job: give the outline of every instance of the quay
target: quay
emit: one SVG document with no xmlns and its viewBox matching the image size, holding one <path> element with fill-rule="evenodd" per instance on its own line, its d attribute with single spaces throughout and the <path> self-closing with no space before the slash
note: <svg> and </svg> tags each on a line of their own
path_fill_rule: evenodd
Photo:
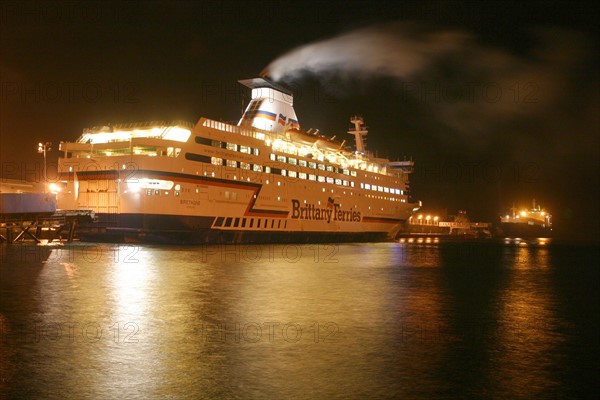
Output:
<svg viewBox="0 0 600 400">
<path fill-rule="evenodd" d="M 90 222 L 94 220 L 95 216 L 93 211 L 89 210 L 58 210 L 51 215 L 43 214 L 34 214 L 14 216 L 12 215 L 0 214 L 0 243 L 13 244 L 20 240 L 30 239 L 38 243 L 44 238 L 50 242 L 56 240 L 62 240 L 66 232 L 66 242 L 73 242 L 78 224 L 82 222 Z"/>
<path fill-rule="evenodd" d="M 71 243 L 75 236 L 77 225 L 82 222 L 89 222 L 95 220 L 95 213 L 91 210 L 56 210 L 56 195 L 52 193 L 0 193 L 0 243 L 13 244 L 21 240 L 30 239 L 39 244 L 43 238 L 49 241 L 62 240 L 62 236 L 66 233 L 66 240 Z"/>
</svg>

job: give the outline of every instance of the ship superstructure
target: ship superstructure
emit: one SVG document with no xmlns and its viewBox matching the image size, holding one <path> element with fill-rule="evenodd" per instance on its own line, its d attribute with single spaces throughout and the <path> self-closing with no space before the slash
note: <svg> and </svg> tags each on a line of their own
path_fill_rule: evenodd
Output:
<svg viewBox="0 0 600 400">
<path fill-rule="evenodd" d="M 237 125 L 201 118 L 195 126 L 183 122 L 116 125 L 86 129 L 75 143 L 61 143 L 62 155 L 59 159 L 59 171 L 64 188 L 58 193 L 58 208 L 93 210 L 98 217 L 98 224 L 80 229 L 81 233 L 112 240 L 191 242 L 267 242 L 374 241 L 392 238 L 417 206 L 409 201 L 408 177 L 413 167 L 413 161 L 392 162 L 374 156 L 365 149 L 364 138 L 367 133 L 362 117 L 352 117 L 353 128 L 348 132 L 355 136 L 357 150 L 351 150 L 340 143 L 311 131 L 302 131 L 293 107 L 293 93 L 286 88 L 263 78 L 239 81 L 252 90 L 252 98 Z"/>
<path fill-rule="evenodd" d="M 510 213 L 500 217 L 500 235 L 507 237 L 547 237 L 551 236 L 552 230 L 552 217 L 549 212 L 536 203 L 534 198 L 531 209 L 523 209 L 519 211 L 513 206 Z"/>
</svg>

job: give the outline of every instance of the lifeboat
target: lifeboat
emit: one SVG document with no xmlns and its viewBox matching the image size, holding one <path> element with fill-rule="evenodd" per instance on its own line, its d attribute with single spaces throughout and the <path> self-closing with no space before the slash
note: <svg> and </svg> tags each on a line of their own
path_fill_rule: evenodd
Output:
<svg viewBox="0 0 600 400">
<path fill-rule="evenodd" d="M 316 141 L 316 147 L 320 149 L 328 150 L 333 151 L 338 151 L 342 148 L 342 143 L 334 141 L 334 140 L 321 136 L 319 136 Z"/>
<path fill-rule="evenodd" d="M 318 136 L 307 133 L 298 129 L 290 129 L 285 132 L 290 138 L 294 142 L 296 142 L 311 146 L 315 144 L 315 143 L 319 138 Z"/>
</svg>

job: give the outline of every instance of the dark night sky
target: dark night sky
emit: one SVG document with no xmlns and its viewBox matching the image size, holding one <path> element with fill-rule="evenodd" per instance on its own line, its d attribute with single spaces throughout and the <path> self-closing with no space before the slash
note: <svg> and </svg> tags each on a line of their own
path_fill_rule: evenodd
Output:
<svg viewBox="0 0 600 400">
<path fill-rule="evenodd" d="M 598 39 L 594 11 L 586 2 L 492 2 L 441 1 L 437 2 L 268 2 L 0 2 L 0 159 L 3 177 L 32 179 L 31 171 L 42 162 L 35 150 L 37 141 L 74 141 L 85 127 L 110 123 L 182 119 L 196 122 L 202 116 L 230 121 L 239 119 L 243 89 L 236 80 L 254 77 L 275 59 L 299 46 L 332 39 L 327 55 L 348 54 L 334 38 L 356 31 L 365 33 L 377 52 L 396 54 L 401 63 L 421 60 L 411 73 L 395 73 L 402 66 L 370 66 L 358 52 L 352 61 L 321 71 L 303 72 L 283 79 L 297 90 L 295 108 L 303 128 L 315 127 L 328 134 L 344 137 L 350 114 L 363 114 L 370 129 L 368 145 L 371 150 L 394 159 L 411 156 L 417 165 L 412 180 L 413 197 L 423 200 L 427 209 L 468 210 L 472 218 L 490 221 L 514 203 L 526 206 L 535 198 L 553 212 L 556 230 L 562 235 L 599 238 L 599 152 Z M 425 39 L 451 33 L 456 47 L 426 46 Z"/>
</svg>

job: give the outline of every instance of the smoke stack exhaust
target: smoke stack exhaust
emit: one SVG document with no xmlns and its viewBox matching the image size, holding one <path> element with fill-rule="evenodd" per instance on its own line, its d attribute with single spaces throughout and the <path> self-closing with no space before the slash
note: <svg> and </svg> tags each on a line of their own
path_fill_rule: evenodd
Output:
<svg viewBox="0 0 600 400">
<path fill-rule="evenodd" d="M 266 67 L 259 73 L 259 77 L 264 78 L 268 80 L 272 80 L 268 67 Z"/>
</svg>

